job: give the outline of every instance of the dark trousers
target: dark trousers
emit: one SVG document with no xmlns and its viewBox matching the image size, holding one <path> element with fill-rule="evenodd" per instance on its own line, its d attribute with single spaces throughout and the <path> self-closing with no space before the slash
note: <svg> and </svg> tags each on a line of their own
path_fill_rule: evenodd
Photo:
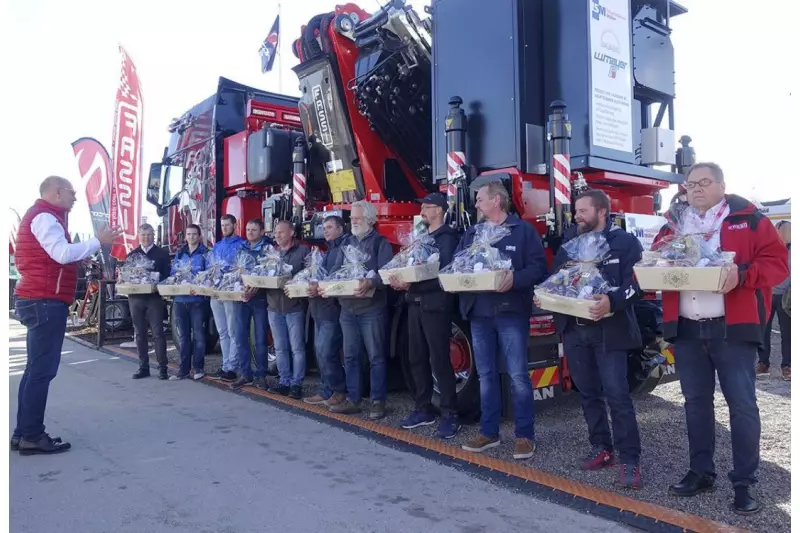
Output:
<svg viewBox="0 0 800 533">
<path fill-rule="evenodd" d="M 626 351 L 606 349 L 602 328 L 598 326 L 579 326 L 575 323 L 566 330 L 563 340 L 571 378 L 579 390 L 583 412 L 588 426 L 590 444 L 594 447 L 612 451 L 616 448 L 621 462 L 627 464 L 638 464 L 641 452 L 640 433 L 633 403 L 629 391 L 627 376 L 627 367 L 628 355 Z M 609 428 L 606 402 L 610 408 L 613 437 Z"/>
<path fill-rule="evenodd" d="M 770 367 L 772 325 L 773 319 L 777 314 L 781 340 L 781 350 L 782 354 L 781 367 L 791 367 L 791 328 L 790 317 L 785 311 L 782 306 L 782 295 L 773 295 L 771 313 L 768 320 L 767 320 L 763 346 L 759 348 L 758 358 L 761 363 Z"/>
<path fill-rule="evenodd" d="M 55 300 L 34 300 L 18 299 L 16 303 L 16 314 L 21 323 L 27 328 L 26 344 L 27 358 L 26 366 L 18 390 L 18 400 L 17 421 L 14 436 L 23 438 L 29 441 L 36 441 L 45 431 L 44 418 L 50 383 L 58 373 L 69 308 L 66 303 Z"/>
<path fill-rule="evenodd" d="M 674 345 L 676 365 L 684 398 L 690 457 L 690 469 L 697 474 L 715 476 L 716 472 L 713 458 L 715 449 L 715 413 L 714 408 L 715 372 L 729 409 L 733 458 L 733 469 L 728 475 L 734 486 L 748 486 L 756 482 L 755 473 L 759 463 L 761 423 L 755 392 L 755 371 L 756 345 L 730 341 L 724 338 L 724 320 L 697 322 L 681 318 L 679 324 L 678 337 Z"/>
<path fill-rule="evenodd" d="M 160 369 L 166 369 L 168 364 L 166 352 L 166 341 L 164 333 L 163 324 L 165 317 L 165 302 L 158 294 L 129 296 L 129 307 L 135 330 L 135 338 L 140 364 L 140 369 L 149 371 L 148 339 L 147 334 L 149 325 L 153 335 L 156 356 Z"/>
<path fill-rule="evenodd" d="M 208 302 L 175 302 L 173 308 L 178 330 L 180 349 L 180 375 L 188 375 L 192 367 L 197 372 L 204 372 L 204 360 L 206 349 L 206 338 L 204 324 L 209 311 Z"/>
<path fill-rule="evenodd" d="M 434 387 L 433 376 L 440 394 L 440 408 L 443 415 L 457 413 L 457 404 L 456 381 L 450 358 L 450 339 L 451 315 L 446 312 L 437 312 L 423 311 L 420 305 L 412 303 L 408 305 L 409 363 L 414 386 L 415 408 L 420 411 L 433 412 L 433 407 L 431 401 Z"/>
</svg>

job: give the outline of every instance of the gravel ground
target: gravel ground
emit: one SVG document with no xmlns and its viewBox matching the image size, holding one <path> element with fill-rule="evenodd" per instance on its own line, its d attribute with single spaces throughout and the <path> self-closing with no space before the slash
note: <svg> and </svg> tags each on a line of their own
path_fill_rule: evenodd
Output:
<svg viewBox="0 0 800 533">
<path fill-rule="evenodd" d="M 761 513 L 745 519 L 731 512 L 732 490 L 726 476 L 732 464 L 730 437 L 729 413 L 720 390 L 716 396 L 716 429 L 718 482 L 715 491 L 694 498 L 682 499 L 667 495 L 667 487 L 681 478 L 688 468 L 688 450 L 682 396 L 677 382 L 660 386 L 653 393 L 635 399 L 643 446 L 642 473 L 645 486 L 640 492 L 615 488 L 616 468 L 599 472 L 585 472 L 580 469 L 580 460 L 588 450 L 586 429 L 577 395 L 571 394 L 546 402 L 536 402 L 536 426 L 537 452 L 528 463 L 534 468 L 608 490 L 619 491 L 631 497 L 669 507 L 754 531 L 767 532 L 789 532 L 791 522 L 791 454 L 790 427 L 791 405 L 790 383 L 781 380 L 779 365 L 775 363 L 771 377 L 757 381 L 757 393 L 762 422 L 761 461 L 756 492 L 764 507 Z M 414 406 L 406 392 L 391 393 L 387 406 L 390 413 L 382 423 L 398 426 Z M 513 423 L 506 421 L 501 425 L 502 445 L 486 453 L 510 460 L 513 439 Z M 451 444 L 457 447 L 479 432 L 478 424 L 466 425 Z M 214 372 L 220 365 L 220 355 L 214 354 L 206 357 L 206 373 Z M 319 379 L 312 374 L 305 382 L 305 394 L 312 395 Z M 780 335 L 774 334 L 772 339 L 774 360 L 780 356 Z M 435 439 L 435 425 L 414 430 Z M 178 355 L 169 343 L 169 360 L 177 363 Z M 74 332 L 85 339 L 84 331 Z"/>
</svg>

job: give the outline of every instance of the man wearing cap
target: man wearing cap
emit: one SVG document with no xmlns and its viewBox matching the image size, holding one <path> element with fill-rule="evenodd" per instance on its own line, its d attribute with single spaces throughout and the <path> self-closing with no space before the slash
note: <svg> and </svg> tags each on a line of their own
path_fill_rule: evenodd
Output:
<svg viewBox="0 0 800 533">
<path fill-rule="evenodd" d="M 408 308 L 409 361 L 414 387 L 415 409 L 402 424 L 403 428 L 410 429 L 435 423 L 436 419 L 432 403 L 433 379 L 435 375 L 440 394 L 440 407 L 442 418 L 437 431 L 439 437 L 448 439 L 456 436 L 460 426 L 457 415 L 456 386 L 454 372 L 450 359 L 450 326 L 455 304 L 454 296 L 443 291 L 437 279 L 411 283 L 405 283 L 391 275 L 391 286 L 397 291 L 405 291 Z M 435 242 L 439 252 L 440 269 L 452 262 L 454 251 L 458 244 L 459 234 L 443 221 L 448 208 L 446 196 L 441 193 L 431 193 L 421 200 L 421 218 Z"/>
</svg>

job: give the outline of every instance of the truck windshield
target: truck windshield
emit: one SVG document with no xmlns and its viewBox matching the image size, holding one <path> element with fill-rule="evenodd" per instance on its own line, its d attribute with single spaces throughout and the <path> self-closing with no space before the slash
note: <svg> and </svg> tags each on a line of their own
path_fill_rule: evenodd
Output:
<svg viewBox="0 0 800 533">
<path fill-rule="evenodd" d="M 183 185 L 184 169 L 180 166 L 167 166 L 165 170 L 166 174 L 164 182 L 164 198 L 163 196 L 164 203 L 169 203 L 181 192 Z"/>
</svg>

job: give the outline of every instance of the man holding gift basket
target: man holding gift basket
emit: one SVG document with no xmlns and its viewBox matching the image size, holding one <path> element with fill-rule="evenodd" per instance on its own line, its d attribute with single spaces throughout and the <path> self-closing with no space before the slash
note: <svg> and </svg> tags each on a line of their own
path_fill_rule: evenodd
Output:
<svg viewBox="0 0 800 533">
<path fill-rule="evenodd" d="M 148 325 L 152 332 L 156 356 L 159 367 L 159 379 L 167 380 L 169 376 L 167 371 L 168 359 L 163 325 L 166 313 L 165 302 L 157 292 L 149 294 L 130 294 L 128 297 L 131 316 L 134 325 L 136 345 L 140 363 L 139 370 L 133 375 L 133 379 L 140 379 L 150 376 L 150 362 L 148 352 Z M 138 235 L 140 246 L 129 253 L 126 262 L 134 262 L 138 260 L 148 261 L 152 263 L 153 272 L 158 274 L 158 281 L 163 281 L 169 276 L 171 268 L 170 256 L 168 251 L 154 244 L 155 232 L 151 225 L 145 223 L 138 228 Z"/>
<path fill-rule="evenodd" d="M 222 354 L 222 364 L 218 372 L 209 377 L 230 382 L 236 381 L 236 373 L 238 366 L 235 337 L 235 319 L 234 302 L 212 299 L 210 304 L 219 338 Z M 222 216 L 220 221 L 223 238 L 214 245 L 212 252 L 214 258 L 220 265 L 230 265 L 234 263 L 236 255 L 244 240 L 235 231 L 237 221 L 234 215 L 227 214 Z"/>
<path fill-rule="evenodd" d="M 291 299 L 284 292 L 283 288 L 266 290 L 268 310 L 268 319 L 274 342 L 280 381 L 268 391 L 297 399 L 302 399 L 302 385 L 306 371 L 305 328 L 307 303 L 306 299 Z M 303 268 L 305 259 L 310 251 L 309 246 L 296 242 L 293 224 L 285 219 L 276 223 L 274 235 L 276 243 L 274 251 L 278 255 L 276 263 L 286 267 L 286 272 L 293 276 Z"/>
<path fill-rule="evenodd" d="M 267 390 L 266 380 L 268 360 L 267 346 L 268 328 L 268 321 L 266 295 L 266 290 L 252 287 L 245 287 L 245 301 L 233 301 L 234 323 L 234 337 L 238 362 L 239 378 L 230 386 L 235 390 L 254 383 L 251 361 L 250 332 L 251 319 L 254 325 L 255 333 L 255 352 L 257 365 L 255 379 L 255 385 L 262 389 Z M 273 244 L 272 240 L 264 235 L 264 222 L 259 219 L 252 219 L 246 223 L 246 241 L 243 241 L 237 255 L 244 254 L 253 258 L 252 263 L 256 263 L 266 247 Z"/>
<path fill-rule="evenodd" d="M 455 296 L 443 291 L 437 278 L 412 283 L 404 282 L 395 275 L 390 275 L 391 286 L 397 291 L 406 291 L 405 297 L 408 307 L 409 362 L 414 385 L 415 409 L 402 424 L 403 429 L 410 429 L 435 423 L 436 418 L 432 403 L 434 373 L 441 397 L 440 406 L 442 418 L 437 431 L 439 437 L 448 439 L 455 437 L 461 426 L 458 419 L 456 381 L 450 357 L 450 324 L 455 305 Z M 448 209 L 447 197 L 443 193 L 434 192 L 421 199 L 421 217 L 428 231 L 425 235 L 430 244 L 418 239 L 407 247 L 409 253 L 401 253 L 392 260 L 403 259 L 417 251 L 421 260 L 426 260 L 433 253 L 438 253 L 439 266 L 450 265 L 459 240 L 458 232 L 444 223 L 444 216 Z"/>
<path fill-rule="evenodd" d="M 170 380 L 182 380 L 189 376 L 191 368 L 194 368 L 193 380 L 201 380 L 204 376 L 204 363 L 206 347 L 206 339 L 204 325 L 209 310 L 209 297 L 194 295 L 178 295 L 174 297 L 173 311 L 175 316 L 180 343 L 180 370 L 178 374 L 170 377 Z M 185 244 L 177 253 L 174 260 L 171 275 L 175 276 L 181 270 L 186 270 L 188 279 L 206 269 L 206 254 L 208 250 L 201 241 L 201 228 L 195 224 L 191 224 L 186 227 L 185 234 Z"/>
<path fill-rule="evenodd" d="M 502 182 L 492 181 L 480 187 L 476 199 L 476 207 L 483 221 L 469 229 L 462 238 L 454 256 L 454 264 L 460 260 L 462 250 L 468 253 L 480 232 L 497 233 L 500 238 L 487 240 L 490 245 L 474 257 L 474 271 L 488 267 L 483 263 L 494 256 L 502 256 L 502 261 L 509 263 L 502 281 L 496 291 L 482 292 L 465 292 L 460 295 L 459 307 L 463 318 L 470 321 L 475 357 L 480 383 L 481 409 L 481 433 L 461 447 L 467 451 L 482 452 L 500 445 L 499 424 L 501 409 L 500 369 L 503 365 L 510 378 L 516 436 L 513 457 L 518 460 L 532 457 L 535 449 L 534 434 L 533 392 L 527 366 L 527 347 L 532 310 L 533 288 L 547 276 L 546 259 L 541 239 L 531 224 L 508 212 L 511 203 L 509 193 Z"/>
<path fill-rule="evenodd" d="M 575 218 L 577 225 L 569 229 L 552 265 L 553 275 L 537 289 L 545 293 L 595 301 L 589 309 L 589 319 L 562 313 L 554 313 L 557 330 L 561 334 L 571 377 L 580 392 L 582 407 L 589 431 L 589 439 L 592 449 L 581 465 L 586 470 L 595 471 L 615 464 L 614 449 L 618 451 L 620 464 L 618 481 L 621 486 L 637 489 L 642 487 L 639 462 L 641 450 L 639 429 L 627 379 L 628 351 L 641 348 L 641 336 L 633 305 L 640 297 L 640 291 L 634 279 L 634 266 L 642 257 L 642 247 L 637 238 L 610 222 L 610 198 L 601 190 L 589 190 L 577 196 L 575 202 Z M 609 429 L 606 401 L 610 409 L 613 433 Z M 538 306 L 543 305 L 538 296 L 533 302 Z"/>
<path fill-rule="evenodd" d="M 690 249 L 699 248 L 702 261 L 707 261 L 709 255 L 733 254 L 733 262 L 724 265 L 720 288 L 716 291 L 664 291 L 663 298 L 664 338 L 674 343 L 676 364 L 684 397 L 690 456 L 690 471 L 682 480 L 669 488 L 671 495 L 693 496 L 713 488 L 716 476 L 714 460 L 715 434 L 714 398 L 716 373 L 730 413 L 733 469 L 728 476 L 734 487 L 734 512 L 747 516 L 760 511 L 760 503 L 750 494 L 749 487 L 756 482 L 755 473 L 759 463 L 760 417 L 755 394 L 755 361 L 759 345 L 763 342 L 766 320 L 770 313 L 772 289 L 789 275 L 787 249 L 772 224 L 753 204 L 738 196 L 725 194 L 724 176 L 720 167 L 712 163 L 697 163 L 688 171 L 685 184 L 690 205 L 679 216 L 672 216 L 670 226 L 662 231 L 653 246 L 654 250 L 669 249 L 674 256 L 687 257 Z"/>
</svg>

